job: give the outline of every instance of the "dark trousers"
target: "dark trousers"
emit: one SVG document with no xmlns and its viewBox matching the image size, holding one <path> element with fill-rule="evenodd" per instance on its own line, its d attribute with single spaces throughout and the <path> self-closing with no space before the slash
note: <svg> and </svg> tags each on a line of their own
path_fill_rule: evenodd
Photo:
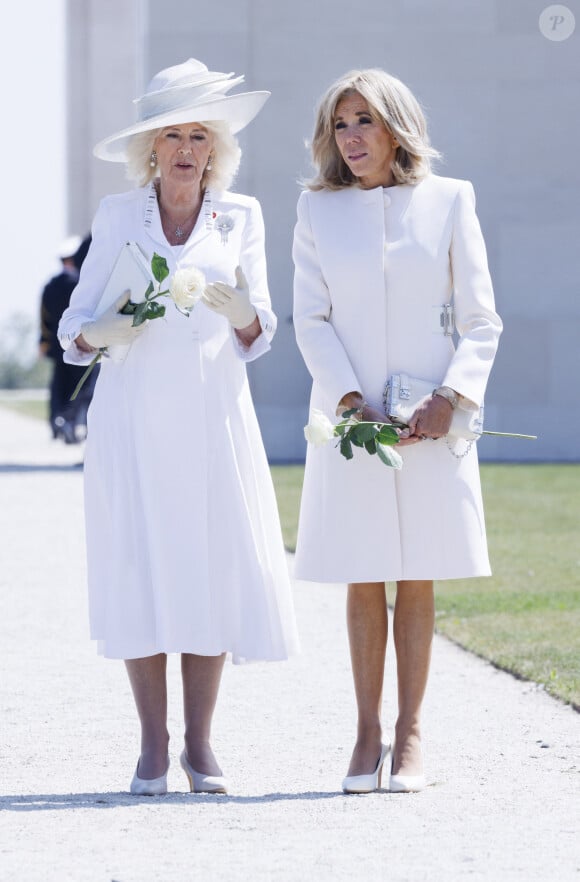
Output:
<svg viewBox="0 0 580 882">
<path fill-rule="evenodd" d="M 86 430 L 87 415 L 88 408 L 91 401 L 99 371 L 98 364 L 92 371 L 75 400 L 71 401 L 71 397 L 86 368 L 81 366 L 69 365 L 61 359 L 54 359 L 54 366 L 50 388 L 50 406 L 49 413 L 50 424 L 55 438 L 61 436 L 69 443 L 74 443 L 78 438 L 77 427 L 81 430 Z"/>
</svg>

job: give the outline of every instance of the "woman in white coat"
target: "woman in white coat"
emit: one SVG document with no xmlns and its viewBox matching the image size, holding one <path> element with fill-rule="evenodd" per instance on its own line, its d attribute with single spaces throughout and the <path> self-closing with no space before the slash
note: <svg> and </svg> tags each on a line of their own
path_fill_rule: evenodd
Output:
<svg viewBox="0 0 580 882">
<path fill-rule="evenodd" d="M 311 149 L 317 174 L 300 197 L 294 243 L 295 281 L 294 319 L 297 341 L 313 380 L 311 405 L 335 421 L 344 411 L 355 408 L 363 420 L 386 422 L 382 394 L 388 377 L 399 372 L 434 381 L 435 395 L 418 408 L 397 444 L 404 461 L 398 472 L 356 448 L 354 461 L 346 461 L 332 445 L 307 449 L 296 558 L 295 577 L 305 580 L 348 583 L 347 620 L 358 715 L 357 737 L 343 791 L 368 792 L 379 788 L 384 765 L 392 791 L 415 791 L 425 786 L 421 749 L 420 712 L 428 677 L 434 620 L 433 580 L 489 575 L 489 568 L 476 448 L 455 450 L 446 437 L 459 397 L 476 409 L 481 403 L 501 332 L 470 182 L 431 175 L 429 159 L 438 155 L 429 144 L 424 116 L 414 96 L 403 83 L 379 69 L 349 72 L 331 86 L 320 102 Z M 384 581 L 397 582 L 394 624 L 398 685 L 398 713 L 393 744 L 382 737 L 381 708 L 388 621 Z M 458 338 L 456 349 L 447 322 L 452 303 Z"/>
<path fill-rule="evenodd" d="M 210 729 L 225 657 L 230 652 L 234 662 L 287 659 L 297 644 L 291 594 L 273 487 L 247 380 L 245 363 L 267 352 L 277 324 L 268 293 L 262 214 L 256 199 L 226 191 L 239 163 L 240 149 L 234 135 L 256 115 L 269 92 L 226 94 L 244 78 L 210 71 L 201 62 L 191 59 L 156 74 L 138 105 L 139 122 L 97 144 L 95 154 L 102 159 L 126 162 L 128 173 L 140 186 L 132 191 L 103 198 L 94 219 L 91 246 L 59 331 L 67 362 L 85 364 L 112 344 L 131 345 L 123 362 L 104 356 L 89 417 L 85 467 L 86 524 L 91 635 L 105 656 L 125 660 L 141 724 L 141 751 L 130 792 L 149 795 L 167 792 L 168 749 L 166 665 L 168 653 L 181 653 L 186 743 L 180 760 L 192 791 L 225 792 L 227 784 L 210 746 Z M 164 317 L 134 327 L 132 316 L 119 313 L 129 295 L 125 294 L 101 316 L 97 306 L 122 245 L 134 241 L 150 259 L 156 253 L 166 260 L 171 279 L 180 270 L 199 270 L 208 283 L 188 318 L 169 304 Z M 146 292 L 133 292 L 135 302 Z"/>
</svg>

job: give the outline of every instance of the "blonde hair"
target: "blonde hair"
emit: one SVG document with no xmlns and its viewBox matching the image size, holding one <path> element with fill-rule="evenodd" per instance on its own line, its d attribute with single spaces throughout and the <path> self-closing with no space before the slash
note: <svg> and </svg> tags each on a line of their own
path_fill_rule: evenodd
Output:
<svg viewBox="0 0 580 882">
<path fill-rule="evenodd" d="M 356 185 L 358 180 L 345 163 L 336 144 L 334 126 L 337 105 L 345 97 L 356 93 L 366 100 L 372 116 L 381 122 L 399 143 L 391 168 L 396 184 L 414 184 L 431 173 L 431 159 L 441 158 L 441 154 L 430 145 L 425 116 L 416 98 L 404 83 L 380 69 L 352 70 L 333 83 L 321 99 L 318 109 L 311 149 L 316 175 L 304 184 L 311 190 L 327 189 L 336 190 Z"/>
<path fill-rule="evenodd" d="M 202 189 L 209 188 L 220 193 L 229 188 L 238 170 L 241 157 L 241 150 L 227 123 L 223 121 L 211 121 L 199 123 L 213 135 L 214 142 L 212 150 L 212 169 L 204 171 L 201 182 Z M 128 144 L 127 151 L 126 173 L 128 178 L 142 187 L 158 176 L 158 167 L 150 164 L 154 141 L 163 129 L 156 129 L 134 135 Z"/>
</svg>

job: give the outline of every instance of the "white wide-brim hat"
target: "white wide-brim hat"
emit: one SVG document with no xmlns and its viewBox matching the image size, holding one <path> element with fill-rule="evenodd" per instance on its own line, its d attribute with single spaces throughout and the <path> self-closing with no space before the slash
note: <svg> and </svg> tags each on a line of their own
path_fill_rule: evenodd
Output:
<svg viewBox="0 0 580 882">
<path fill-rule="evenodd" d="M 127 159 L 126 151 L 131 138 L 137 134 L 174 125 L 198 122 L 225 121 L 233 133 L 240 131 L 257 115 L 270 95 L 270 91 L 258 91 L 227 95 L 228 90 L 244 81 L 244 76 L 209 71 L 206 65 L 195 59 L 164 69 L 153 77 L 144 95 L 134 101 L 137 106 L 138 119 L 136 123 L 100 141 L 92 150 L 95 156 L 104 160 L 124 163 Z"/>
<path fill-rule="evenodd" d="M 82 243 L 82 238 L 78 235 L 71 235 L 62 240 L 59 245 L 57 251 L 57 257 L 62 260 L 73 257 L 79 249 Z"/>
</svg>

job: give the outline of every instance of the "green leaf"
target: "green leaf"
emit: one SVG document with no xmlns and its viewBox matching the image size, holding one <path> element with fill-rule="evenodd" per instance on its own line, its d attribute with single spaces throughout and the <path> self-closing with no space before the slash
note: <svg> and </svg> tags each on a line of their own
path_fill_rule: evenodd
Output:
<svg viewBox="0 0 580 882">
<path fill-rule="evenodd" d="M 351 443 L 358 447 L 363 447 L 364 441 L 360 437 L 357 430 L 351 428 L 348 434 L 348 437 Z"/>
<path fill-rule="evenodd" d="M 358 408 L 352 408 L 342 413 L 342 419 L 348 419 L 356 414 L 360 412 Z"/>
<path fill-rule="evenodd" d="M 376 446 L 376 451 L 378 456 L 384 464 L 396 469 L 401 469 L 403 462 L 399 453 L 391 447 L 386 447 L 379 443 Z"/>
<path fill-rule="evenodd" d="M 154 286 L 152 282 L 149 282 L 149 284 L 147 288 L 144 296 L 146 300 L 148 300 L 153 292 L 154 292 Z"/>
<path fill-rule="evenodd" d="M 353 459 L 353 453 L 351 444 L 349 438 L 345 435 L 340 442 L 340 451 L 343 456 L 348 460 Z"/>
<path fill-rule="evenodd" d="M 154 278 L 160 283 L 169 275 L 169 270 L 167 264 L 166 259 L 154 252 L 151 262 L 151 267 Z"/>
<path fill-rule="evenodd" d="M 161 317 L 165 315 L 166 309 L 165 305 L 159 303 L 155 300 L 147 300 L 137 304 L 132 323 L 134 327 L 140 326 L 142 324 L 146 321 Z"/>
<path fill-rule="evenodd" d="M 161 304 L 156 301 L 151 301 L 147 304 L 147 308 L 146 315 L 147 319 L 153 319 L 161 317 L 165 315 L 166 309 L 165 305 Z"/>
<path fill-rule="evenodd" d="M 138 304 L 135 309 L 133 319 L 132 326 L 137 327 L 144 323 L 147 319 L 147 312 L 149 305 L 149 301 L 145 301 Z"/>
<path fill-rule="evenodd" d="M 377 451 L 377 447 L 374 438 L 365 442 L 364 446 L 368 453 L 372 455 L 376 453 Z"/>
<path fill-rule="evenodd" d="M 129 300 L 122 308 L 120 311 L 120 314 L 127 315 L 133 315 L 135 312 L 137 304 Z"/>
<path fill-rule="evenodd" d="M 354 432 L 359 440 L 364 443 L 374 438 L 378 432 L 376 425 L 371 423 L 362 423 L 354 427 Z"/>
<path fill-rule="evenodd" d="M 395 428 L 384 424 L 377 435 L 375 440 L 381 444 L 390 446 L 398 443 L 399 439 L 399 436 Z"/>
</svg>

